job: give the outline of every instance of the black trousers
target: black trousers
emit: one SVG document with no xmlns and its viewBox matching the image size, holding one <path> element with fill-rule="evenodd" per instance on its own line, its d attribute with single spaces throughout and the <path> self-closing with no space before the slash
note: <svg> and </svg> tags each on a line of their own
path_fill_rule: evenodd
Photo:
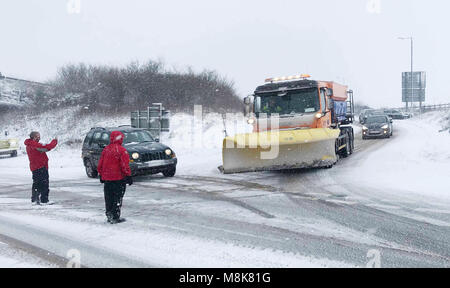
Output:
<svg viewBox="0 0 450 288">
<path fill-rule="evenodd" d="M 104 196 L 105 200 L 106 216 L 110 219 L 114 219 L 119 220 L 121 213 L 122 201 L 125 194 L 126 188 L 126 183 L 122 180 L 118 181 L 106 181 L 104 185 Z"/>
<path fill-rule="evenodd" d="M 34 171 L 32 171 L 33 184 L 32 187 L 32 202 L 36 202 L 47 203 L 49 200 L 49 176 L 47 168 L 44 167 Z"/>
</svg>

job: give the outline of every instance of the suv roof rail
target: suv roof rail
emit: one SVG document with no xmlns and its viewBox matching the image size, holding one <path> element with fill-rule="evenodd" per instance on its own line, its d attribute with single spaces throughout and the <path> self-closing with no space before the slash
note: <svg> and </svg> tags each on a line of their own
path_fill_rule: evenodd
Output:
<svg viewBox="0 0 450 288">
<path fill-rule="evenodd" d="M 92 127 L 91 130 L 98 129 L 107 130 L 103 127 Z"/>
</svg>

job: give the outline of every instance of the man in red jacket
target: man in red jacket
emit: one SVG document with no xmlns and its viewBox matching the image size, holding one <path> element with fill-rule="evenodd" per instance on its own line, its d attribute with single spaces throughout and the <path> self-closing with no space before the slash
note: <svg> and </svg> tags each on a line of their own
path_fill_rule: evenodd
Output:
<svg viewBox="0 0 450 288">
<path fill-rule="evenodd" d="M 100 180 L 104 185 L 104 192 L 106 212 L 107 219 L 109 223 L 114 224 L 125 221 L 125 219 L 120 218 L 122 202 L 126 189 L 126 184 L 132 185 L 133 183 L 131 175 L 131 170 L 129 164 L 129 155 L 126 149 L 122 145 L 124 138 L 124 133 L 117 131 L 113 131 L 110 136 L 110 144 L 103 149 L 97 168 L 97 170 L 100 175 Z"/>
<path fill-rule="evenodd" d="M 40 132 L 32 132 L 29 139 L 25 140 L 26 149 L 27 153 L 30 163 L 30 169 L 32 172 L 33 183 L 32 188 L 32 203 L 37 205 L 44 204 L 44 205 L 49 204 L 49 185 L 48 162 L 47 152 L 55 148 L 57 144 L 57 139 L 55 139 L 49 144 L 45 145 L 39 144 L 40 138 Z"/>
</svg>

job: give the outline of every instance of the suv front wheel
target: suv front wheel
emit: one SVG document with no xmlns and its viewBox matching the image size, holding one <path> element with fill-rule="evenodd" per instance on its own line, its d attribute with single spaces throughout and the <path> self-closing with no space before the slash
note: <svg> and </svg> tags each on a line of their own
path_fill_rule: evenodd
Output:
<svg viewBox="0 0 450 288">
<path fill-rule="evenodd" d="M 165 177 L 174 177 L 176 172 L 176 167 L 171 167 L 173 168 L 170 168 L 162 172 Z"/>
<path fill-rule="evenodd" d="M 97 178 L 98 174 L 98 171 L 95 169 L 90 160 L 85 160 L 85 167 L 86 173 L 89 178 Z"/>
</svg>

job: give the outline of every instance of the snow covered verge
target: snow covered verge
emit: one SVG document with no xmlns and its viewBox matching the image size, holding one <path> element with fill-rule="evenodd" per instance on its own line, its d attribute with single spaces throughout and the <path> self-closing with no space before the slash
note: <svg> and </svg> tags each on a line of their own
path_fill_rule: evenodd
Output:
<svg viewBox="0 0 450 288">
<path fill-rule="evenodd" d="M 450 192 L 449 188 L 450 182 L 450 133 L 447 131 L 439 132 L 448 125 L 450 113 L 440 112 L 433 112 L 424 114 L 408 121 L 394 121 L 394 137 L 385 141 L 391 141 L 375 151 L 371 152 L 352 172 L 348 179 L 356 180 L 359 185 L 374 187 L 383 190 L 413 196 L 450 200 Z"/>
<path fill-rule="evenodd" d="M 20 258 L 19 259 L 15 258 L 12 258 L 0 255 L 0 268 L 43 268 L 48 267 L 48 266 L 36 264 L 35 262 L 31 262 L 30 260 L 24 260 Z"/>
<path fill-rule="evenodd" d="M 0 78 L 0 107 L 5 106 L 9 106 L 22 107 L 27 106 L 33 103 L 33 100 L 28 96 L 30 95 L 34 85 L 30 85 L 29 82 L 17 80 L 9 78 Z"/>
<path fill-rule="evenodd" d="M 31 256 L 7 244 L 0 241 L 0 268 L 40 268 L 53 267 L 53 266 L 37 258 L 38 257 Z"/>
<path fill-rule="evenodd" d="M 41 134 L 41 142 L 46 142 L 57 136 L 59 139 L 60 144 L 68 145 L 77 143 L 80 144 L 87 132 L 93 127 L 105 126 L 124 125 L 129 124 L 130 120 L 124 117 L 105 117 L 102 115 L 84 115 L 77 109 L 62 109 L 60 110 L 55 110 L 36 115 L 22 115 L 23 112 L 12 112 L 7 114 L 0 123 L 1 135 L 3 137 L 5 131 L 8 131 L 10 138 L 17 138 L 21 140 L 21 144 L 26 139 L 31 131 L 39 131 Z"/>
<path fill-rule="evenodd" d="M 31 131 L 39 131 L 41 135 L 41 143 L 48 143 L 56 136 L 59 140 L 59 145 L 50 155 L 50 165 L 59 168 L 79 166 L 77 172 L 84 171 L 80 158 L 82 141 L 92 127 L 113 127 L 130 124 L 129 115 L 114 117 L 106 115 L 84 115 L 76 109 L 68 109 L 57 111 L 47 112 L 40 115 L 32 116 L 10 115 L 5 122 L 0 123 L 0 137 L 4 137 L 4 132 L 8 130 L 8 138 L 18 138 L 21 145 L 19 154 L 25 155 L 25 148 L 23 143 Z M 181 113 L 171 116 L 171 131 L 161 135 L 161 142 L 170 147 L 175 151 L 179 160 L 178 171 L 187 174 L 202 172 L 208 174 L 219 174 L 217 167 L 222 163 L 222 142 L 224 138 L 224 127 L 229 135 L 240 133 L 250 132 L 252 128 L 240 113 L 227 115 L 224 126 L 224 121 L 221 114 L 215 113 L 210 113 L 202 115 L 193 115 Z M 55 169 L 54 174 L 64 177 L 67 173 Z M 21 158 L 22 163 L 21 167 L 27 166 L 26 161 Z M 18 165 L 14 165 L 11 169 L 20 169 Z"/>
<path fill-rule="evenodd" d="M 406 121 L 394 121 L 394 137 L 389 139 L 390 143 L 373 152 L 348 175 L 353 179 L 357 179 L 359 184 L 419 193 L 425 195 L 443 197 L 450 197 L 446 190 L 445 184 L 450 182 L 448 171 L 450 171 L 450 135 L 449 131 L 439 132 L 449 126 L 450 113 L 434 112 Z M 8 123 L 0 123 L 1 131 L 9 131 L 9 138 L 18 138 L 22 144 L 31 131 L 41 131 L 41 142 L 48 143 L 53 137 L 58 136 L 60 144 L 50 155 L 50 167 L 53 177 L 63 180 L 67 175 L 83 177 L 84 169 L 81 159 L 81 144 L 90 127 L 110 127 L 130 124 L 129 116 L 114 117 L 101 115 L 88 115 L 84 116 L 74 109 L 46 113 L 36 116 L 22 117 L 18 115 L 9 119 Z M 200 117 L 187 114 L 174 114 L 171 120 L 171 131 L 162 135 L 161 142 L 171 147 L 178 155 L 178 173 L 186 175 L 219 175 L 218 167 L 222 162 L 222 143 L 224 136 L 224 122 L 221 114 L 211 113 Z M 241 113 L 226 118 L 225 125 L 228 135 L 251 131 L 251 126 L 246 123 Z M 27 158 L 14 159 L 14 165 L 8 168 L 8 174 L 13 178 L 19 174 L 27 173 Z M 361 127 L 354 124 L 355 134 L 360 133 Z M 1 165 L 9 165 L 10 161 L 3 161 Z M 20 152 L 25 155 L 23 144 Z"/>
</svg>

